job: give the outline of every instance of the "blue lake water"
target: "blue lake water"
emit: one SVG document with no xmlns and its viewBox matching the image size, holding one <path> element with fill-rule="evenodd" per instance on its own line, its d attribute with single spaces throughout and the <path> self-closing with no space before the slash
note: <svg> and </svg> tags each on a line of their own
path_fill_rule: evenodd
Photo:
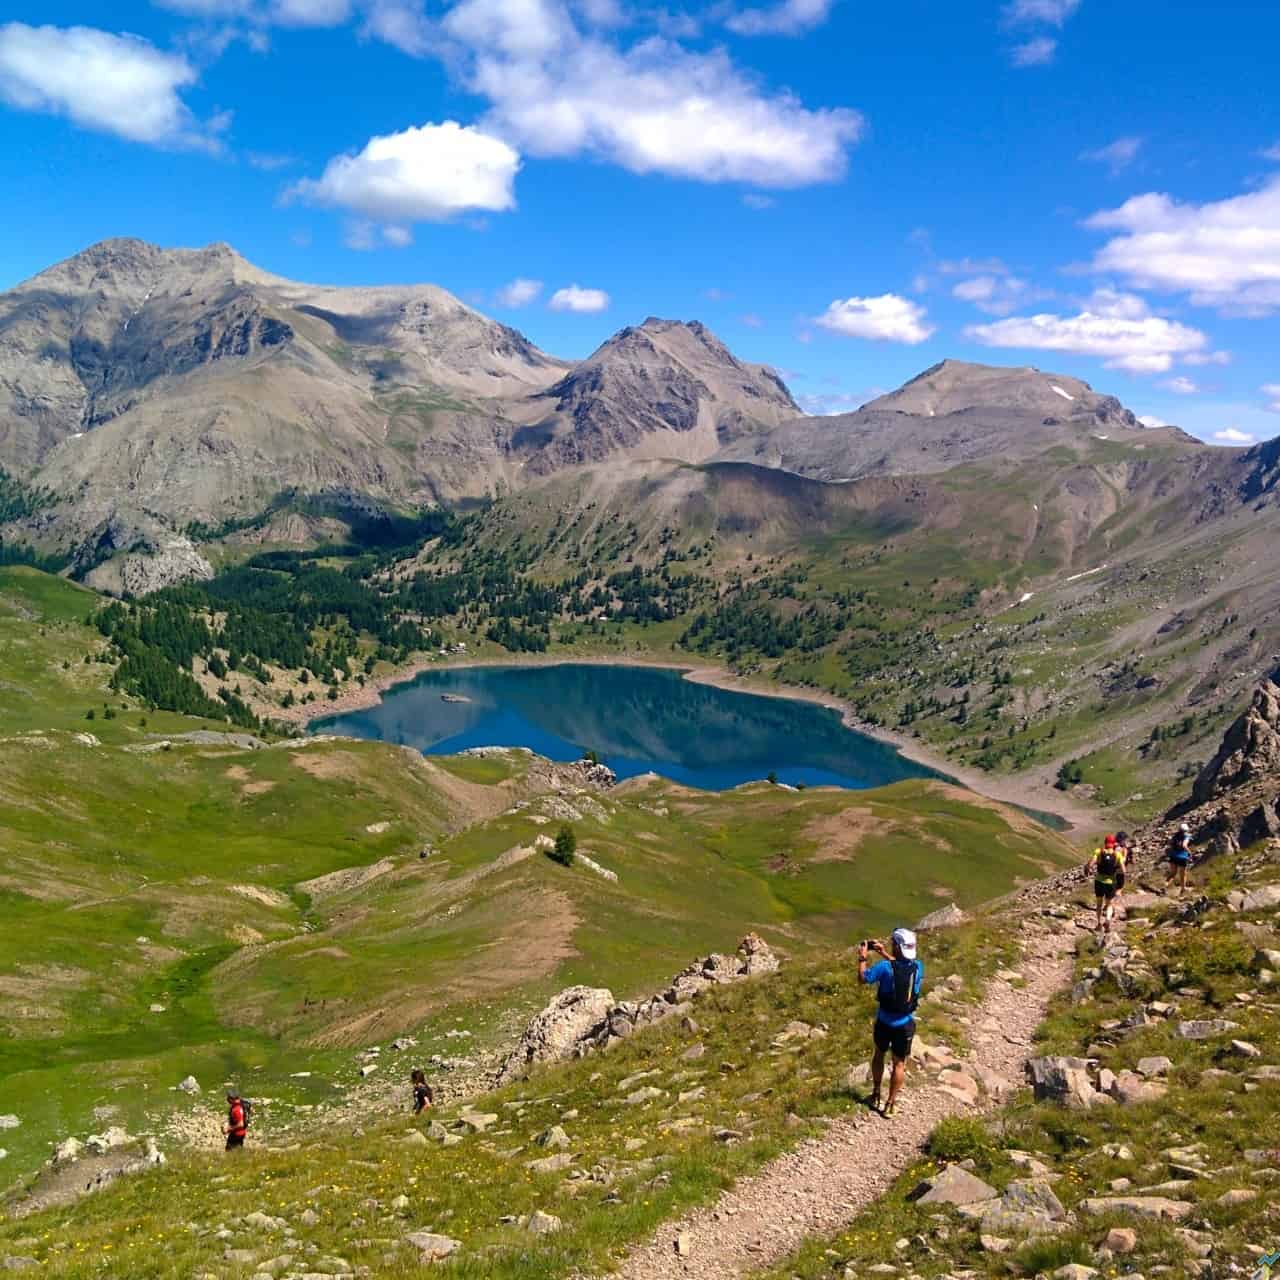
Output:
<svg viewBox="0 0 1280 1280">
<path fill-rule="evenodd" d="M 427 754 L 452 754 L 477 746 L 523 746 L 551 759 L 568 761 L 591 749 L 622 778 L 650 771 L 693 787 L 719 791 L 775 773 L 782 782 L 866 789 L 909 778 L 941 776 L 875 740 L 845 727 L 836 711 L 808 702 L 729 691 L 683 679 L 678 671 L 661 668 L 566 664 L 541 666 L 453 668 L 427 672 L 388 691 L 380 705 L 315 722 L 314 730 L 412 746 Z M 446 701 L 443 695 L 465 698 L 466 702 Z"/>
</svg>

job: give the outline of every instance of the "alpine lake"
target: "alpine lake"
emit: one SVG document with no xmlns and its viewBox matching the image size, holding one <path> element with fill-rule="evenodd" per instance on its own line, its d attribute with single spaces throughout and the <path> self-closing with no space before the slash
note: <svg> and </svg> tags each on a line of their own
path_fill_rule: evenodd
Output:
<svg viewBox="0 0 1280 1280">
<path fill-rule="evenodd" d="M 313 722 L 313 731 L 384 741 L 415 748 L 429 755 L 448 755 L 479 747 L 524 747 L 553 760 L 570 761 L 592 752 L 622 779 L 649 772 L 703 790 L 724 790 L 774 774 L 779 783 L 864 789 L 911 778 L 941 776 L 875 739 L 845 727 L 838 712 L 809 701 L 731 691 L 686 679 L 677 668 L 563 663 L 546 665 L 453 667 L 430 670 L 387 691 L 379 705 Z"/>
</svg>

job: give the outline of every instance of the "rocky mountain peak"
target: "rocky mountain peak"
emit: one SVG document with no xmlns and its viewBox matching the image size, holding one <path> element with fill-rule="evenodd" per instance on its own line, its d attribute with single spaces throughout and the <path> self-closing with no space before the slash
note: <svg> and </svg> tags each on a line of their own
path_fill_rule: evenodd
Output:
<svg viewBox="0 0 1280 1280">
<path fill-rule="evenodd" d="M 1089 384 L 1070 376 L 1044 372 L 1031 366 L 1008 368 L 948 359 L 922 372 L 897 390 L 870 402 L 863 410 L 897 412 L 931 417 L 978 411 L 1007 410 L 1036 413 L 1060 421 L 1135 428 L 1139 425 L 1134 415 L 1113 397 L 1098 395 Z"/>
</svg>

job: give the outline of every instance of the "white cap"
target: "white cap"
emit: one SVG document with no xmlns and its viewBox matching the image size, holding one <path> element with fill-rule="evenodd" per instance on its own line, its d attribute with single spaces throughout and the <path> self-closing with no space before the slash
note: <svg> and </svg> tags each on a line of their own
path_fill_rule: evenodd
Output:
<svg viewBox="0 0 1280 1280">
<path fill-rule="evenodd" d="M 1188 823 L 1182 822 L 1179 829 L 1182 833 L 1190 834 L 1191 829 Z"/>
<path fill-rule="evenodd" d="M 900 928 L 893 932 L 891 940 L 897 947 L 904 958 L 911 959 L 916 958 L 917 946 L 916 935 L 910 929 Z"/>
</svg>

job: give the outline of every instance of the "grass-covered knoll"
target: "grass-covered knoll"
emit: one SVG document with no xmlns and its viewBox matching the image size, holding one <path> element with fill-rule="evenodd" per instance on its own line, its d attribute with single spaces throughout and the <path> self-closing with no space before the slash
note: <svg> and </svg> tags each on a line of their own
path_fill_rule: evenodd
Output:
<svg viewBox="0 0 1280 1280">
<path fill-rule="evenodd" d="M 601 1055 L 539 1072 L 528 1080 L 477 1101 L 477 1111 L 495 1117 L 482 1134 L 459 1122 L 459 1108 L 441 1107 L 416 1123 L 403 1119 L 311 1135 L 293 1150 L 267 1151 L 262 1144 L 293 1146 L 272 1103 L 261 1107 L 258 1131 L 243 1159 L 191 1154 L 175 1156 L 167 1169 L 118 1183 L 76 1206 L 0 1226 L 0 1252 L 34 1255 L 50 1277 L 87 1277 L 112 1268 L 134 1280 L 177 1280 L 210 1268 L 227 1277 L 250 1276 L 256 1266 L 224 1262 L 224 1247 L 253 1249 L 256 1262 L 314 1248 L 314 1257 L 336 1256 L 387 1278 L 421 1274 L 415 1251 L 399 1244 L 408 1231 L 434 1230 L 463 1241 L 457 1262 L 439 1265 L 440 1275 L 550 1279 L 608 1265 L 612 1256 L 691 1204 L 706 1203 L 733 1179 L 811 1133 L 828 1117 L 862 1105 L 861 1094 L 844 1086 L 847 1069 L 868 1055 L 873 1004 L 847 951 L 787 965 L 776 975 L 706 992 L 694 1002 L 691 1024 L 673 1019 Z M 986 975 L 1010 959 L 1007 934 L 979 924 L 930 940 L 929 961 L 936 981 L 962 972 L 965 992 L 947 998 L 957 1014 L 981 995 Z M 433 1121 L 463 1136 L 458 1145 L 409 1145 L 404 1137 Z M 563 1231 L 540 1238 L 510 1219 L 538 1209 L 561 1218 Z M 931 1008 L 922 1033 L 937 1041 L 958 1028 Z M 295 1234 L 243 1224 L 254 1210 L 285 1219 Z M 540 1173 L 529 1162 L 564 1153 L 566 1169 Z M 538 1145 L 538 1137 L 561 1125 L 568 1146 Z M 820 1030 L 814 1037 L 783 1034 L 794 1019 Z"/>
<path fill-rule="evenodd" d="M 1126 936 L 1138 953 L 1121 982 L 1104 975 L 1084 1001 L 1064 991 L 1037 1034 L 1037 1051 L 1095 1057 L 1113 1071 L 1134 1070 L 1141 1059 L 1167 1057 L 1168 1094 L 1160 1100 L 1076 1110 L 1024 1096 L 990 1118 L 947 1121 L 935 1130 L 928 1157 L 903 1173 L 890 1192 L 834 1238 L 813 1240 L 769 1274 L 770 1280 L 825 1280 L 888 1263 L 928 1278 L 970 1268 L 985 1276 L 1044 1274 L 1070 1262 L 1150 1275 L 1168 1267 L 1179 1273 L 1212 1250 L 1212 1274 L 1252 1273 L 1261 1254 L 1275 1247 L 1275 1197 L 1280 1178 L 1273 1133 L 1280 1093 L 1280 1009 L 1260 971 L 1267 964 L 1258 951 L 1280 947 L 1273 909 L 1233 914 L 1223 902 L 1230 889 L 1280 882 L 1280 857 L 1274 847 L 1214 863 L 1204 887 L 1215 905 L 1180 922 L 1174 903 L 1134 911 Z M 1120 1214 L 1074 1216 L 1059 1233 L 1022 1243 L 1015 1238 L 1006 1254 L 983 1248 L 979 1223 L 909 1199 L 911 1191 L 943 1162 L 972 1159 L 978 1174 L 997 1188 L 1030 1174 L 1009 1153 L 1030 1152 L 1047 1167 L 1053 1190 L 1070 1213 L 1087 1197 L 1145 1193 L 1193 1203 L 1194 1211 L 1179 1225 Z M 1136 1250 L 1106 1263 L 1095 1251 L 1113 1224 L 1137 1231 Z M 1098 975 L 1102 959 L 1092 935 L 1080 934 L 1076 979 Z M 1180 1021 L 1224 1019 L 1237 1025 L 1201 1041 L 1177 1035 Z M 1120 1024 L 1152 1003 L 1174 1005 L 1135 1031 L 1126 1032 Z M 1244 1040 L 1259 1052 L 1247 1058 L 1231 1041 Z"/>
</svg>

